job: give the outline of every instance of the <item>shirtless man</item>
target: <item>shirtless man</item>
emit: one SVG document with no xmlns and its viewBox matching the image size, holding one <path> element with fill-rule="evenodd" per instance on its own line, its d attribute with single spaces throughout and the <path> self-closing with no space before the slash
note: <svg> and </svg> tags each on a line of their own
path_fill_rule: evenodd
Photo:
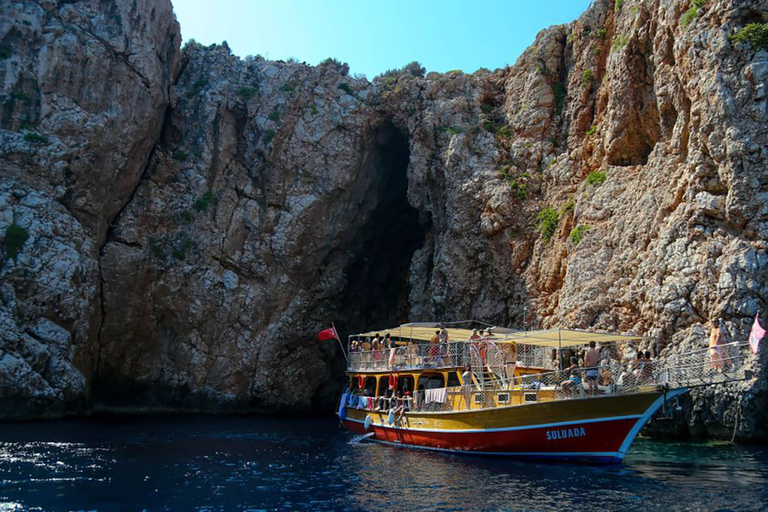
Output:
<svg viewBox="0 0 768 512">
<path fill-rule="evenodd" d="M 589 348 L 586 352 L 584 358 L 584 366 L 586 369 L 586 379 L 587 389 L 590 393 L 594 393 L 597 390 L 599 373 L 598 368 L 600 357 L 600 353 L 596 348 L 596 344 L 594 341 L 590 341 Z"/>
</svg>

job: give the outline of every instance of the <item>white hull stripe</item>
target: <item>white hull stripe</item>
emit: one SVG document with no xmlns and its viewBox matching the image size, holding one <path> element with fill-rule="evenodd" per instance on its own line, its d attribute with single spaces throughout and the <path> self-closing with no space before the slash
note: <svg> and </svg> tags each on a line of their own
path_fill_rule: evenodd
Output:
<svg viewBox="0 0 768 512">
<path fill-rule="evenodd" d="M 653 414 L 664 404 L 665 400 L 669 400 L 683 394 L 689 390 L 686 388 L 682 388 L 669 391 L 658 398 L 653 403 L 636 423 L 627 435 L 619 449 L 619 452 L 622 453 L 622 457 L 627 453 L 632 443 L 642 428 L 650 419 Z"/>
<path fill-rule="evenodd" d="M 391 425 L 371 423 L 372 426 L 394 430 L 412 431 L 419 432 L 454 433 L 484 433 L 510 431 L 567 426 L 574 425 L 604 422 L 631 419 L 637 419 L 645 416 L 637 414 L 635 415 L 630 415 L 589 419 L 543 424 L 509 427 L 481 429 L 430 429 L 406 427 L 400 427 Z M 357 423 L 364 424 L 364 421 L 348 418 L 345 420 Z"/>
<path fill-rule="evenodd" d="M 622 460 L 625 456 L 619 452 L 492 452 L 464 450 L 449 449 L 393 442 L 371 438 L 366 440 L 398 447 L 418 449 L 468 455 L 504 456 L 515 457 L 535 457 L 558 458 L 593 458 L 597 457 L 602 458 L 610 458 L 618 460 Z"/>
</svg>

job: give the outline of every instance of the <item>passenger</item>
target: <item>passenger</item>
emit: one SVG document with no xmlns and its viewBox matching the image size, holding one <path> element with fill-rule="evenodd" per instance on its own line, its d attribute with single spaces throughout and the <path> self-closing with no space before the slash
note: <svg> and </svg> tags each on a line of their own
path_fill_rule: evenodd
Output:
<svg viewBox="0 0 768 512">
<path fill-rule="evenodd" d="M 517 347 L 516 342 L 512 341 L 503 344 L 505 363 L 505 368 L 507 377 L 510 387 L 515 384 L 515 374 L 517 363 Z"/>
<path fill-rule="evenodd" d="M 371 342 L 370 337 L 366 337 L 364 342 L 362 344 L 362 350 L 365 351 L 370 351 L 372 347 L 372 343 Z"/>
<path fill-rule="evenodd" d="M 644 354 L 642 351 L 638 351 L 632 365 L 633 369 L 632 373 L 635 379 L 635 384 L 641 384 L 645 373 L 645 367 L 646 367 Z"/>
<path fill-rule="evenodd" d="M 436 330 L 434 335 L 431 337 L 429 341 L 430 345 L 436 345 L 440 343 L 440 331 Z"/>
<path fill-rule="evenodd" d="M 603 359 L 600 363 L 600 383 L 598 388 L 608 393 L 612 393 L 614 391 L 613 372 L 612 372 L 609 359 Z"/>
<path fill-rule="evenodd" d="M 719 320 L 715 319 L 712 322 L 712 328 L 710 334 L 709 342 L 711 363 L 710 362 L 712 368 L 718 370 L 722 370 L 724 366 L 724 358 L 722 346 L 725 342 L 724 337 Z"/>
<path fill-rule="evenodd" d="M 471 409 L 471 402 L 472 392 L 474 389 L 473 375 L 471 369 L 471 368 L 468 364 L 464 366 L 464 371 L 461 376 L 462 383 L 462 393 L 464 398 L 465 404 L 465 409 Z"/>
<path fill-rule="evenodd" d="M 564 391 L 569 392 L 573 395 L 577 391 L 582 392 L 583 390 L 581 376 L 581 371 L 579 368 L 579 362 L 577 356 L 572 356 L 570 360 L 570 366 L 565 370 L 568 377 L 568 379 L 562 382 L 561 386 Z"/>
<path fill-rule="evenodd" d="M 471 334 L 469 338 L 470 341 L 476 341 L 480 339 L 480 336 L 477 329 L 473 329 Z"/>
<path fill-rule="evenodd" d="M 555 370 L 559 370 L 559 365 L 558 350 L 553 348 L 551 351 L 549 363 L 549 369 Z"/>
<path fill-rule="evenodd" d="M 351 353 L 358 352 L 359 350 L 358 342 L 355 340 L 354 342 L 353 340 L 351 347 L 350 346 L 350 351 Z"/>
<path fill-rule="evenodd" d="M 584 366 L 586 370 L 586 379 L 587 391 L 593 394 L 597 390 L 598 382 L 598 366 L 600 358 L 600 352 L 597 350 L 595 341 L 590 341 L 589 347 L 584 356 Z"/>
<path fill-rule="evenodd" d="M 442 323 L 440 326 L 440 330 L 438 334 L 439 336 L 439 342 L 442 343 L 448 343 L 449 341 L 449 336 L 447 330 Z"/>
<path fill-rule="evenodd" d="M 437 364 L 439 357 L 440 332 L 438 329 L 430 339 L 430 345 L 428 351 L 428 356 L 425 360 L 425 363 Z"/>
<path fill-rule="evenodd" d="M 394 348 L 394 342 L 392 341 L 390 333 L 386 333 L 383 341 L 384 349 L 387 349 Z"/>
</svg>

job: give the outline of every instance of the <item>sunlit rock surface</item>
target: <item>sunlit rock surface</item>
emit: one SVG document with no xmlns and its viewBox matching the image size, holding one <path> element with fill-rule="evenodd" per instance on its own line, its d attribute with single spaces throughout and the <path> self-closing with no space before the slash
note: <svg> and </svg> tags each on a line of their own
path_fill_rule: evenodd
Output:
<svg viewBox="0 0 768 512">
<path fill-rule="evenodd" d="M 178 29 L 168 2 L 44 4 L 4 1 L 0 33 L 3 45 L 2 182 L 0 189 L 0 235 L 11 223 L 26 227 L 30 236 L 15 261 L 7 258 L 1 272 L 0 394 L 8 399 L 3 416 L 57 414 L 92 409 L 287 410 L 330 407 L 344 366 L 337 345 L 315 342 L 314 333 L 334 319 L 342 333 L 414 320 L 474 318 L 504 325 L 527 326 L 591 328 L 656 335 L 655 353 L 706 346 L 707 320 L 722 317 L 731 339 L 745 339 L 752 320 L 768 298 L 766 182 L 768 53 L 727 37 L 768 10 L 767 1 L 711 0 L 691 16 L 689 1 L 596 1 L 578 21 L 542 31 L 514 66 L 490 72 L 387 76 L 377 80 L 348 76 L 346 67 L 332 62 L 317 66 L 235 57 L 226 46 L 190 44 L 180 51 Z M 654 429 L 728 437 L 739 415 L 738 436 L 765 437 L 765 374 L 754 360 L 755 380 L 694 392 L 676 419 Z M 548 233 L 535 219 L 549 207 L 551 223 Z"/>
</svg>

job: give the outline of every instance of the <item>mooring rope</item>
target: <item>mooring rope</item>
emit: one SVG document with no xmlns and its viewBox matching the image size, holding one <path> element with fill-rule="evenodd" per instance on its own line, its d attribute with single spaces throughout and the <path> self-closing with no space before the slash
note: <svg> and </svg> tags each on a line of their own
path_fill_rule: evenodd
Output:
<svg viewBox="0 0 768 512">
<path fill-rule="evenodd" d="M 734 429 L 731 441 L 732 444 L 734 442 L 738 426 L 738 422 L 739 420 L 742 401 L 742 400 L 740 396 L 737 408 L 737 412 L 734 425 Z"/>
</svg>

